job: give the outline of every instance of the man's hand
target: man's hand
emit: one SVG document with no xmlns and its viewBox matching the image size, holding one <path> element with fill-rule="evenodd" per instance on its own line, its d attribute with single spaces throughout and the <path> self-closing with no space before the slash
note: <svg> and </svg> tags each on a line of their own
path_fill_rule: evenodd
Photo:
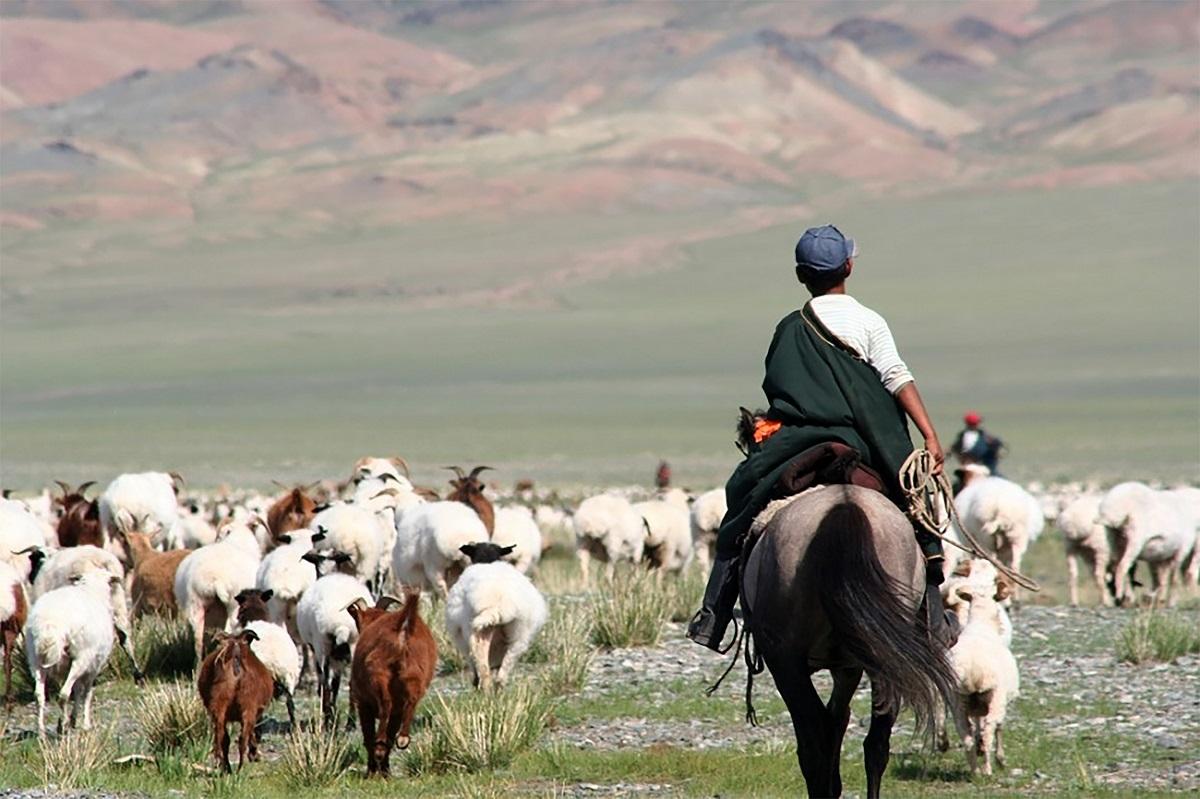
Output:
<svg viewBox="0 0 1200 799">
<path fill-rule="evenodd" d="M 931 454 L 934 461 L 933 473 L 935 476 L 943 474 L 944 469 L 945 452 L 940 444 L 939 438 L 935 435 L 925 438 L 925 447 Z"/>
</svg>

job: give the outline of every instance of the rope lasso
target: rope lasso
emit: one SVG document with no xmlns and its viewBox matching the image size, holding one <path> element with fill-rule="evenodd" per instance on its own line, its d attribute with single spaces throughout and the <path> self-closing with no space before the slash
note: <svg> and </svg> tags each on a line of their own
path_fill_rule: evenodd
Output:
<svg viewBox="0 0 1200 799">
<path fill-rule="evenodd" d="M 927 449 L 915 449 L 904 462 L 898 476 L 907 500 L 909 513 L 912 520 L 934 536 L 978 558 L 986 559 L 1000 572 L 1017 584 L 1031 591 L 1040 591 L 1040 586 L 1036 581 L 1006 566 L 980 544 L 966 528 L 958 514 L 953 499 L 953 491 L 945 474 L 934 475 L 934 457 Z M 952 521 L 969 546 L 945 534 Z M 943 517 L 939 511 L 940 506 L 948 509 L 948 517 Z"/>
</svg>

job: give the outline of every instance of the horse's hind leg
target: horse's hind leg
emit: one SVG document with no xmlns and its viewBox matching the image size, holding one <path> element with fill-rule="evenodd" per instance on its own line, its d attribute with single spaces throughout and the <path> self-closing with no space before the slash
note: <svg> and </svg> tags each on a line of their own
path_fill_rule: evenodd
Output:
<svg viewBox="0 0 1200 799">
<path fill-rule="evenodd" d="M 862 678 L 863 670 L 856 668 L 832 670 L 833 686 L 826 708 L 829 714 L 832 736 L 830 744 L 831 757 L 831 771 L 829 782 L 832 796 L 840 796 L 842 787 L 840 772 L 840 754 L 845 733 L 849 722 L 851 711 L 850 704 Z"/>
<path fill-rule="evenodd" d="M 879 799 L 880 795 L 882 779 L 890 757 L 890 737 L 896 716 L 893 708 L 880 710 L 876 701 L 878 690 L 872 680 L 872 712 L 871 723 L 863 745 L 864 751 L 864 761 L 867 779 L 867 799 Z"/>
<path fill-rule="evenodd" d="M 797 744 L 797 757 L 810 797 L 828 797 L 838 795 L 829 781 L 834 769 L 831 764 L 840 756 L 840 752 L 829 750 L 833 737 L 830 715 L 811 682 L 810 676 L 791 662 L 785 664 L 774 661 L 764 653 L 765 659 L 791 717 Z"/>
</svg>

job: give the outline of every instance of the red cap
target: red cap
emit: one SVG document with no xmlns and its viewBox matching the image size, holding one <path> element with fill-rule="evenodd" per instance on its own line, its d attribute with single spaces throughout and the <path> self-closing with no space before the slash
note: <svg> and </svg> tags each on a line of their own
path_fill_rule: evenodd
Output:
<svg viewBox="0 0 1200 799">
<path fill-rule="evenodd" d="M 973 411 L 968 411 L 963 418 L 965 424 L 970 425 L 977 425 L 981 423 L 982 419 L 981 415 L 977 412 Z"/>
</svg>

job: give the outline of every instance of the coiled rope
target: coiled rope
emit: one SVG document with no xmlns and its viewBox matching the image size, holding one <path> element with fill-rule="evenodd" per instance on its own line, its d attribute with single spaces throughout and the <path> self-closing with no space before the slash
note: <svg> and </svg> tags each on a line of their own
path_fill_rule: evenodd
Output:
<svg viewBox="0 0 1200 799">
<path fill-rule="evenodd" d="M 932 453 L 923 448 L 914 450 L 904 462 L 898 476 L 909 506 L 909 514 L 913 521 L 938 538 L 976 557 L 985 559 L 994 565 L 998 571 L 1022 587 L 1032 591 L 1040 591 L 1040 586 L 1036 581 L 1006 566 L 980 544 L 967 529 L 958 515 L 953 499 L 953 491 L 945 474 L 934 474 L 934 459 Z M 969 546 L 945 534 L 952 521 Z M 948 515 L 943 515 L 938 510 L 943 507 L 948 510 Z"/>
</svg>

